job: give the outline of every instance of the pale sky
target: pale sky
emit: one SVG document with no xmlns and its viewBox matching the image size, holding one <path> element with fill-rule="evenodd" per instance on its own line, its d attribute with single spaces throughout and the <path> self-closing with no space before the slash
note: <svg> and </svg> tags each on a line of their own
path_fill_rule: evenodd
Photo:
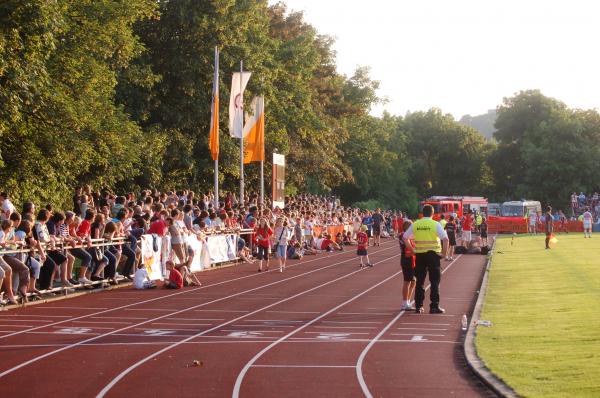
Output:
<svg viewBox="0 0 600 398">
<path fill-rule="evenodd" d="M 589 0 L 540 1 L 536 0 L 412 0 L 283 0 L 290 10 L 304 11 L 305 20 L 317 28 L 320 33 L 336 37 L 337 64 L 339 73 L 351 75 L 358 64 L 371 66 L 371 77 L 381 83 L 379 95 L 388 98 L 388 104 L 373 111 L 377 116 L 385 109 L 395 115 L 437 107 L 459 119 L 464 114 L 478 115 L 496 107 L 506 97 L 525 89 L 540 89 L 545 95 L 557 98 L 573 108 L 600 108 L 600 2 Z"/>
</svg>

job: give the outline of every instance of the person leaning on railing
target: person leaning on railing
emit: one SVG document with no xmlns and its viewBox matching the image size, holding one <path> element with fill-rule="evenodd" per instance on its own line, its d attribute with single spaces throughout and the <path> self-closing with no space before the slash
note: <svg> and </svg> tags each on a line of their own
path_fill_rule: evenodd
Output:
<svg viewBox="0 0 600 398">
<path fill-rule="evenodd" d="M 55 240 L 55 242 L 59 242 L 65 245 L 69 243 L 63 239 L 63 235 L 61 233 L 61 227 L 66 230 L 64 222 L 65 220 L 65 215 L 61 212 L 54 212 L 46 225 L 50 234 Z M 71 281 L 72 277 L 72 273 L 75 257 L 67 250 L 63 248 L 62 254 L 66 256 L 67 260 L 64 269 L 61 273 L 61 283 L 63 287 L 73 287 L 74 285 Z"/>
<path fill-rule="evenodd" d="M 46 258 L 43 248 L 40 242 L 33 238 L 32 230 L 34 225 L 28 220 L 21 220 L 15 233 L 15 239 L 19 242 L 23 242 L 24 246 L 32 250 L 28 253 L 21 253 L 18 258 L 29 270 L 29 275 L 28 292 L 34 294 L 40 294 L 40 291 L 36 287 L 36 282 L 40 276 L 42 265 Z M 21 284 L 24 279 L 26 279 L 23 274 L 23 278 L 19 278 Z M 13 216 L 18 213 L 14 213 L 11 216 L 11 221 Z M 19 221 L 15 220 L 13 226 Z M 14 267 L 12 272 L 15 272 Z"/>
<path fill-rule="evenodd" d="M 14 294 L 12 287 L 13 268 L 15 269 L 15 273 L 19 278 L 19 292 L 22 298 L 26 298 L 27 288 L 27 283 L 29 279 L 29 273 L 26 266 L 21 262 L 16 259 L 15 254 L 3 254 L 0 249 L 0 288 L 4 288 L 9 304 L 17 304 L 17 300 Z M 10 220 L 10 215 L 8 220 L 2 220 L 2 227 L 0 233 L 0 246 L 6 250 L 16 250 L 13 224 Z M 14 265 L 9 265 L 9 262 Z"/>
<path fill-rule="evenodd" d="M 128 276 L 132 275 L 135 271 L 137 243 L 138 238 L 143 234 L 143 229 L 133 228 L 133 220 L 129 216 L 129 210 L 123 207 L 117 214 L 113 221 L 116 224 L 117 230 L 115 237 L 122 238 L 125 240 L 121 246 L 120 244 L 121 254 L 126 257 L 126 261 L 122 271 L 123 275 Z"/>
<path fill-rule="evenodd" d="M 66 272 L 66 268 L 67 258 L 59 251 L 55 247 L 55 240 L 49 233 L 46 224 L 50 217 L 48 210 L 42 208 L 38 213 L 35 224 L 34 223 L 33 235 L 35 239 L 46 245 L 44 249 L 47 255 L 46 259 L 43 263 L 39 280 L 41 290 L 52 289 L 53 285 L 54 277 L 59 266 L 62 272 Z"/>
<path fill-rule="evenodd" d="M 80 224 L 80 219 L 76 216 L 74 212 L 68 211 L 65 214 L 65 222 L 60 227 L 60 233 L 64 241 L 73 248 L 68 250 L 70 254 L 81 261 L 79 271 L 79 277 L 76 279 L 71 279 L 70 282 L 74 284 L 80 283 L 79 279 L 85 279 L 86 273 L 91 266 L 92 260 L 92 255 L 81 247 L 76 246 L 81 246 L 85 243 L 91 248 L 91 241 L 88 239 L 83 239 L 76 236 L 76 227 Z"/>
</svg>

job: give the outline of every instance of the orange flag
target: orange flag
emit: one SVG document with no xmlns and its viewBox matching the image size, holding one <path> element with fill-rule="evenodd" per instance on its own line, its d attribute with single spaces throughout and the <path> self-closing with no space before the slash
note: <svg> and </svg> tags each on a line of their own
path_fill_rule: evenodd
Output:
<svg viewBox="0 0 600 398">
<path fill-rule="evenodd" d="M 219 53 L 217 48 L 215 46 L 215 57 L 214 74 L 212 98 L 211 111 L 210 136 L 209 141 L 209 145 L 213 161 L 218 159 L 219 151 Z"/>
<path fill-rule="evenodd" d="M 264 97 L 254 97 L 251 105 L 253 112 L 252 116 L 246 114 L 246 124 L 244 127 L 245 142 L 244 143 L 244 164 L 259 161 L 257 162 L 264 161 L 264 129 L 265 125 L 264 112 Z"/>
</svg>

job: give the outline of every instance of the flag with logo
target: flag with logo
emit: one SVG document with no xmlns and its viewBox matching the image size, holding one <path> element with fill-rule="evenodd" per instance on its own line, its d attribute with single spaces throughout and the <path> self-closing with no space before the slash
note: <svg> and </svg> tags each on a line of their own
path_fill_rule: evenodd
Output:
<svg viewBox="0 0 600 398">
<path fill-rule="evenodd" d="M 215 61 L 214 68 L 213 89 L 212 93 L 211 116 L 210 131 L 209 146 L 213 161 L 218 160 L 219 150 L 219 53 L 217 48 L 215 46 Z"/>
<path fill-rule="evenodd" d="M 240 75 L 240 71 L 235 73 L 233 73 L 229 109 L 229 128 L 230 136 L 237 138 L 242 138 L 243 130 L 243 93 L 251 75 L 251 72 L 243 72 L 243 76 Z"/>
<path fill-rule="evenodd" d="M 243 130 L 245 140 L 244 144 L 244 163 L 257 162 L 264 161 L 264 129 L 265 125 L 264 112 L 264 97 L 260 96 L 261 97 L 254 97 L 251 105 L 252 115 L 246 114 L 246 123 Z"/>
</svg>

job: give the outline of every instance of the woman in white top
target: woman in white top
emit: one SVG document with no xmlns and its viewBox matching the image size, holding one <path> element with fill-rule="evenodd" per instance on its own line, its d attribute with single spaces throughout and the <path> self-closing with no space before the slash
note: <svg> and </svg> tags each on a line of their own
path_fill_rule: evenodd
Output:
<svg viewBox="0 0 600 398">
<path fill-rule="evenodd" d="M 291 234 L 291 229 L 289 228 L 287 219 L 284 217 L 279 217 L 276 221 L 273 236 L 275 239 L 275 247 L 277 247 L 276 254 L 278 258 L 281 272 L 285 269 L 287 256 L 287 250 L 288 240 Z"/>
<path fill-rule="evenodd" d="M 181 227 L 180 223 L 178 222 L 182 215 L 182 214 L 179 210 L 175 209 L 171 211 L 171 217 L 167 218 L 167 222 L 169 226 L 168 229 L 171 240 L 171 246 L 174 254 L 178 260 L 178 265 L 186 265 L 187 261 L 186 252 L 184 245 L 185 234 Z"/>
</svg>

